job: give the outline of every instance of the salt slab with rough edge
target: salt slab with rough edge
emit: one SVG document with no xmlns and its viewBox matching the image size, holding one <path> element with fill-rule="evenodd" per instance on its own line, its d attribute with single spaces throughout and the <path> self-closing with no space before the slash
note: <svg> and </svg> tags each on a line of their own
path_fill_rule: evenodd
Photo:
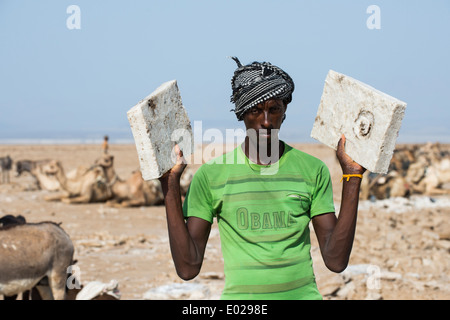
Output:
<svg viewBox="0 0 450 320">
<path fill-rule="evenodd" d="M 193 138 L 191 124 L 187 113 L 183 105 L 176 80 L 172 80 L 164 83 L 148 96 L 142 100 L 128 111 L 127 115 L 133 135 L 139 159 L 140 167 L 143 179 L 148 180 L 156 179 L 160 177 L 174 166 L 176 162 L 176 156 L 174 150 L 175 144 L 178 144 L 186 158 L 193 153 Z"/>
<path fill-rule="evenodd" d="M 406 108 L 406 103 L 377 90 L 370 86 L 343 74 L 330 70 L 326 78 L 322 95 L 316 118 L 311 133 L 311 137 L 336 150 L 340 138 L 343 133 L 346 138 L 345 152 L 356 162 L 368 170 L 375 173 L 387 173 Z"/>
</svg>

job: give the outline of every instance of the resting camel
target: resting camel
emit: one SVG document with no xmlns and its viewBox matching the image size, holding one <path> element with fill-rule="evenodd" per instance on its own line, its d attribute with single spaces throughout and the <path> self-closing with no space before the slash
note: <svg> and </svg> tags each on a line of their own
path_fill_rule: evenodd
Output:
<svg viewBox="0 0 450 320">
<path fill-rule="evenodd" d="M 402 176 L 406 176 L 408 170 L 411 164 L 415 162 L 415 158 L 414 154 L 417 147 L 413 145 L 408 145 L 399 147 L 394 150 L 393 156 L 390 162 L 389 171 L 395 170 L 397 172 Z"/>
<path fill-rule="evenodd" d="M 21 175 L 26 172 L 30 173 L 33 178 L 38 189 L 42 189 L 50 191 L 58 191 L 62 189 L 60 183 L 56 178 L 54 174 L 50 174 L 46 171 L 47 165 L 51 163 L 56 160 L 48 159 L 44 159 L 42 160 L 22 160 L 16 161 L 16 175 L 17 177 Z M 84 166 L 80 166 L 76 169 L 71 171 L 66 175 L 70 179 L 74 179 L 83 175 L 88 169 Z"/>
<path fill-rule="evenodd" d="M 446 158 L 448 159 L 437 160 L 426 167 L 423 173 L 422 177 L 414 186 L 414 191 L 428 195 L 446 195 L 450 194 L 450 190 L 440 188 L 443 184 L 450 181 L 450 159 Z"/>
<path fill-rule="evenodd" d="M 63 202 L 72 204 L 76 203 L 80 203 L 103 202 L 111 198 L 112 194 L 111 190 L 107 184 L 103 168 L 99 166 L 93 166 L 81 175 L 71 179 L 66 176 L 63 167 L 59 161 L 52 161 L 43 167 L 43 171 L 48 175 L 53 175 L 57 180 L 59 182 L 64 193 L 60 195 L 45 196 L 45 200 L 50 201 L 60 200 Z"/>
<path fill-rule="evenodd" d="M 441 187 L 450 181 L 450 153 L 437 143 L 429 143 L 422 146 L 415 145 L 402 147 L 395 150 L 390 165 L 388 175 L 376 175 L 369 173 L 366 180 L 361 184 L 361 199 L 367 199 L 372 195 L 379 199 L 408 196 L 415 193 L 422 194 L 429 196 L 438 195 L 446 195 L 450 194 L 450 190 Z"/>
<path fill-rule="evenodd" d="M 49 163 L 54 160 L 47 159 L 42 160 L 22 160 L 16 161 L 16 175 L 17 177 L 21 176 L 24 172 L 29 172 L 34 179 L 37 188 L 46 190 L 51 191 L 58 191 L 61 187 L 59 182 L 54 176 L 50 176 L 45 173 L 42 168 L 45 165 Z"/>
<path fill-rule="evenodd" d="M 161 187 L 158 180 L 146 181 L 143 180 L 140 170 L 134 171 L 131 176 L 125 181 L 119 178 L 114 169 L 113 163 L 115 157 L 109 154 L 104 154 L 103 157 L 96 160 L 96 164 L 102 167 L 105 171 L 106 179 L 112 191 L 112 200 L 108 202 L 108 205 L 120 207 L 149 206 L 161 204 L 164 200 Z"/>
<path fill-rule="evenodd" d="M 60 226 L 52 222 L 41 222 L 39 223 L 22 223 L 7 225 L 0 227 L 0 294 L 7 296 L 13 296 L 31 289 L 37 285 L 40 296 L 46 299 L 64 300 L 65 296 L 65 291 L 67 275 L 67 269 L 73 262 L 74 247 L 70 238 Z M 43 278 L 47 278 L 49 286 L 39 286 L 38 284 Z"/>
<path fill-rule="evenodd" d="M 370 173 L 365 176 L 366 180 L 364 185 L 361 186 L 361 195 L 364 195 L 359 199 L 366 200 L 373 196 L 379 200 L 388 198 L 393 197 L 408 197 L 411 193 L 411 188 L 404 177 L 396 171 L 392 170 L 386 175 Z"/>
</svg>

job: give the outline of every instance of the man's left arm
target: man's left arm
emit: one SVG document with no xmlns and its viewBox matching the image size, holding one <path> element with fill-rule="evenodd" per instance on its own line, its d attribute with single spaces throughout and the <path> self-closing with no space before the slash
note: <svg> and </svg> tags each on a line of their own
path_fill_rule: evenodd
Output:
<svg viewBox="0 0 450 320">
<path fill-rule="evenodd" d="M 315 216 L 312 221 L 324 262 L 328 269 L 334 272 L 342 272 L 347 267 L 353 243 L 356 228 L 358 204 L 361 179 L 358 177 L 350 177 L 347 182 L 347 178 L 343 180 L 342 198 L 338 219 L 333 212 Z M 350 158 L 345 152 L 345 138 L 343 135 L 338 144 L 337 152 L 336 153 L 342 169 L 343 174 L 363 174 L 365 169 Z"/>
</svg>

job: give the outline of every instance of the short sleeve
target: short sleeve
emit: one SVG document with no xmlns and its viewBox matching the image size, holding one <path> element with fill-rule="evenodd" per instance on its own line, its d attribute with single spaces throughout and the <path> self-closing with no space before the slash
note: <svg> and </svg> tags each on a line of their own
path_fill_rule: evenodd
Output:
<svg viewBox="0 0 450 320">
<path fill-rule="evenodd" d="M 335 212 L 335 209 L 333 199 L 333 193 L 330 173 L 326 165 L 324 163 L 320 168 L 317 175 L 315 187 L 313 191 L 312 198 L 310 213 L 311 218 L 318 215 L 331 212 Z"/>
<path fill-rule="evenodd" d="M 185 200 L 183 204 L 183 214 L 185 218 L 193 217 L 197 217 L 205 220 L 211 223 L 213 223 L 214 216 L 212 206 L 212 199 L 211 192 L 209 186 L 209 182 L 201 166 L 195 174 L 191 182 L 188 190 L 186 196 Z"/>
</svg>

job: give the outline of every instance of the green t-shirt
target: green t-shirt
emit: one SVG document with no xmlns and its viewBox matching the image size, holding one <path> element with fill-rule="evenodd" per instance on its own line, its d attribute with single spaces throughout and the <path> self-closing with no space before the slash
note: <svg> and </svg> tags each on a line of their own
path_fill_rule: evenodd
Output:
<svg viewBox="0 0 450 320">
<path fill-rule="evenodd" d="M 215 216 L 218 223 L 224 262 L 225 284 L 221 299 L 285 299 L 322 299 L 315 282 L 310 253 L 310 240 L 309 223 L 312 217 L 334 211 L 333 195 L 329 170 L 322 161 L 314 157 L 285 144 L 285 151 L 278 162 L 270 166 L 257 165 L 248 159 L 240 146 L 226 154 L 210 161 L 200 167 L 193 178 L 183 206 L 184 217 L 199 217 L 212 223 Z"/>
</svg>

